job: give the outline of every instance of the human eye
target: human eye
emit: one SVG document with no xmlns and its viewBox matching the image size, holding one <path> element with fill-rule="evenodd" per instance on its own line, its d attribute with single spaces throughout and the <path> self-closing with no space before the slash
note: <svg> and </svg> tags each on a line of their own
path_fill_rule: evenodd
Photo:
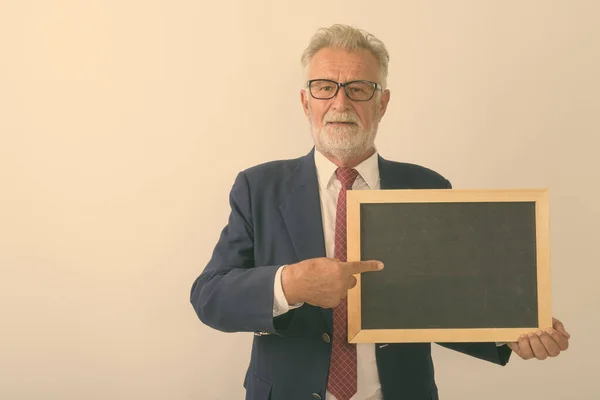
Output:
<svg viewBox="0 0 600 400">
<path fill-rule="evenodd" d="M 349 88 L 352 93 L 359 94 L 364 93 L 366 92 L 366 88 L 358 86 L 352 86 Z"/>
</svg>

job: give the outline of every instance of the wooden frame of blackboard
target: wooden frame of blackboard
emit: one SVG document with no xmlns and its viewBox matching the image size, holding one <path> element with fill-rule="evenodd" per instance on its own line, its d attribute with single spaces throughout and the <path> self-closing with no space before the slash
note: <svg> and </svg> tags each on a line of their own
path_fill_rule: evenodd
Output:
<svg viewBox="0 0 600 400">
<path fill-rule="evenodd" d="M 448 342 L 514 342 L 523 334 L 552 326 L 550 268 L 550 238 L 548 193 L 546 189 L 484 190 L 429 189 L 409 190 L 361 190 L 347 191 L 347 241 L 348 261 L 361 261 L 361 205 L 377 203 L 467 203 L 480 202 L 491 203 L 520 202 L 535 203 L 535 250 L 537 274 L 536 278 L 537 312 L 538 323 L 531 326 L 507 327 L 498 326 L 485 328 L 442 328 L 392 329 L 361 329 L 361 274 L 355 275 L 358 284 L 348 292 L 348 342 L 353 343 Z"/>
</svg>

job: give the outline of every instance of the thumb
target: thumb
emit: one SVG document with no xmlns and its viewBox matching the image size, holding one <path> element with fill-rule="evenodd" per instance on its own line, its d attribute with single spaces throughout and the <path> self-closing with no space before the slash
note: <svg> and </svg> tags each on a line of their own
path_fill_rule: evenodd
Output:
<svg viewBox="0 0 600 400">
<path fill-rule="evenodd" d="M 555 318 L 553 318 L 553 328 L 558 331 L 564 336 L 568 339 L 570 338 L 570 334 L 565 330 L 564 326 L 561 321 L 560 321 Z"/>
</svg>

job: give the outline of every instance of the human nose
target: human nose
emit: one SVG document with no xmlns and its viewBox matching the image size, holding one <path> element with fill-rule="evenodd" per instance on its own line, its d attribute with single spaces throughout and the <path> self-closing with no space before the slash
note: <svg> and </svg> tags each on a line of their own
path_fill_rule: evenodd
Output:
<svg viewBox="0 0 600 400">
<path fill-rule="evenodd" d="M 333 99 L 333 104 L 334 108 L 340 110 L 344 110 L 349 107 L 350 100 L 347 95 L 344 86 L 340 86 L 338 91 L 336 95 Z"/>
</svg>

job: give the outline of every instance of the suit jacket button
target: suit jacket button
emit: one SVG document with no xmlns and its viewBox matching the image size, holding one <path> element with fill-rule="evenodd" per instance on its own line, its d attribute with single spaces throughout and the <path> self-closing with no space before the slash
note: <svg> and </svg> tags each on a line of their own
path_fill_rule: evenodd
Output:
<svg viewBox="0 0 600 400">
<path fill-rule="evenodd" d="M 331 338 L 330 337 L 327 333 L 323 333 L 322 336 L 322 338 L 325 343 L 329 343 L 331 342 Z"/>
<path fill-rule="evenodd" d="M 316 400 L 320 400 L 322 399 L 320 395 L 316 393 L 312 393 L 312 398 Z"/>
</svg>

